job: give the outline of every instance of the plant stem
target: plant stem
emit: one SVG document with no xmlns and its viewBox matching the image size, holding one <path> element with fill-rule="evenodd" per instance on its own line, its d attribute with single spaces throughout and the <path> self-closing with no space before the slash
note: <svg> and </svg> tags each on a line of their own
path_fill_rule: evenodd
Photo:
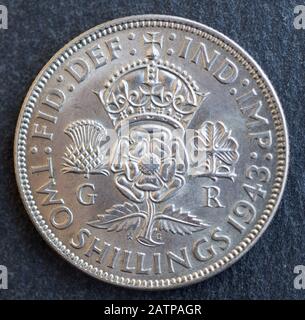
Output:
<svg viewBox="0 0 305 320">
<path fill-rule="evenodd" d="M 153 202 L 149 199 L 149 193 L 147 192 L 146 196 L 146 200 L 148 215 L 148 222 L 146 225 L 146 229 L 144 237 L 149 240 L 153 240 L 151 238 L 151 234 L 152 230 L 151 230 L 153 225 L 155 212 L 155 206 Z"/>
</svg>

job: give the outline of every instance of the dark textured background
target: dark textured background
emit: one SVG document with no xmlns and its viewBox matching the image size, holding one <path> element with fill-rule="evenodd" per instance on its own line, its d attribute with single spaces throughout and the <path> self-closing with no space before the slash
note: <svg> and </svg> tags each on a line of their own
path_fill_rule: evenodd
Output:
<svg viewBox="0 0 305 320">
<path fill-rule="evenodd" d="M 305 1 L 254 0 L 244 1 L 193 1 L 113 0 L 109 1 L 69 0 L 38 1 L 4 0 L 0 2 L 8 7 L 9 17 L 9 30 L 0 30 L 0 217 L 0 264 L 8 266 L 9 272 L 9 290 L 0 291 L 0 299 L 63 299 L 121 299 L 125 298 L 142 299 L 162 298 L 173 299 L 274 299 L 305 298 L 305 290 L 301 291 L 295 290 L 293 286 L 293 269 L 296 264 L 305 264 L 305 213 L 304 209 L 305 191 L 305 154 L 304 150 L 305 142 L 304 128 L 305 124 L 304 86 L 305 80 L 305 30 L 295 30 L 293 26 L 294 6 Z M 13 165 L 13 140 L 15 126 L 22 102 L 35 76 L 56 51 L 73 38 L 93 26 L 118 17 L 145 13 L 156 13 L 182 16 L 208 25 L 224 33 L 250 53 L 266 72 L 279 94 L 289 127 L 291 151 L 290 173 L 285 193 L 277 214 L 267 230 L 256 245 L 238 262 L 224 272 L 202 283 L 177 290 L 156 292 L 145 292 L 123 289 L 97 281 L 71 266 L 50 249 L 40 236 L 30 221 L 20 200 L 15 181 Z"/>
</svg>

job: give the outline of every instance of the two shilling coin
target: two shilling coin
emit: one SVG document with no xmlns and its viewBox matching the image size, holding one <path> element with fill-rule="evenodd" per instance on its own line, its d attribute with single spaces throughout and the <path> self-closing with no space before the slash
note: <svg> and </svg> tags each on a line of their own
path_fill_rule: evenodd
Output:
<svg viewBox="0 0 305 320">
<path fill-rule="evenodd" d="M 24 101 L 17 126 L 15 145 L 15 166 L 20 192 L 26 208 L 35 226 L 51 246 L 68 261 L 87 273 L 107 282 L 134 288 L 160 289 L 181 286 L 203 280 L 223 270 L 234 262 L 253 245 L 268 225 L 279 203 L 286 179 L 288 160 L 288 141 L 284 116 L 277 96 L 267 77 L 249 55 L 227 37 L 204 25 L 180 18 L 167 16 L 147 15 L 118 19 L 93 28 L 70 42 L 51 59 L 36 78 Z"/>
</svg>

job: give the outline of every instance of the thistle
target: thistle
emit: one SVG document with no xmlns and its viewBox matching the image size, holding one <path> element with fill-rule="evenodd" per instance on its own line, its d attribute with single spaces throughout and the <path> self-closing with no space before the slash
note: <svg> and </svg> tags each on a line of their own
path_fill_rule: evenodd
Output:
<svg viewBox="0 0 305 320">
<path fill-rule="evenodd" d="M 72 142 L 69 146 L 66 147 L 66 151 L 63 157 L 64 162 L 62 172 L 67 173 L 71 172 L 84 174 L 88 178 L 92 174 L 97 173 L 106 175 L 110 175 L 106 167 L 108 162 L 107 160 L 106 149 L 104 146 L 107 136 L 107 132 L 103 125 L 96 121 L 92 120 L 80 120 L 72 123 L 65 129 L 65 133 L 71 138 Z"/>
</svg>

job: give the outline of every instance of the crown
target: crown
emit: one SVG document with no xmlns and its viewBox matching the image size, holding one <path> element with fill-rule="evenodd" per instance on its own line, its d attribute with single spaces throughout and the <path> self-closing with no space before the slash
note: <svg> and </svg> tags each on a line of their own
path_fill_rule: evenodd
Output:
<svg viewBox="0 0 305 320">
<path fill-rule="evenodd" d="M 185 129 L 189 124 L 198 108 L 207 97 L 209 92 L 204 93 L 199 91 L 199 89 L 192 77 L 175 65 L 154 57 L 136 61 L 117 71 L 105 85 L 103 89 L 96 93 L 116 128 L 120 127 L 125 120 L 130 124 L 141 121 L 159 121 L 172 127 Z"/>
</svg>

